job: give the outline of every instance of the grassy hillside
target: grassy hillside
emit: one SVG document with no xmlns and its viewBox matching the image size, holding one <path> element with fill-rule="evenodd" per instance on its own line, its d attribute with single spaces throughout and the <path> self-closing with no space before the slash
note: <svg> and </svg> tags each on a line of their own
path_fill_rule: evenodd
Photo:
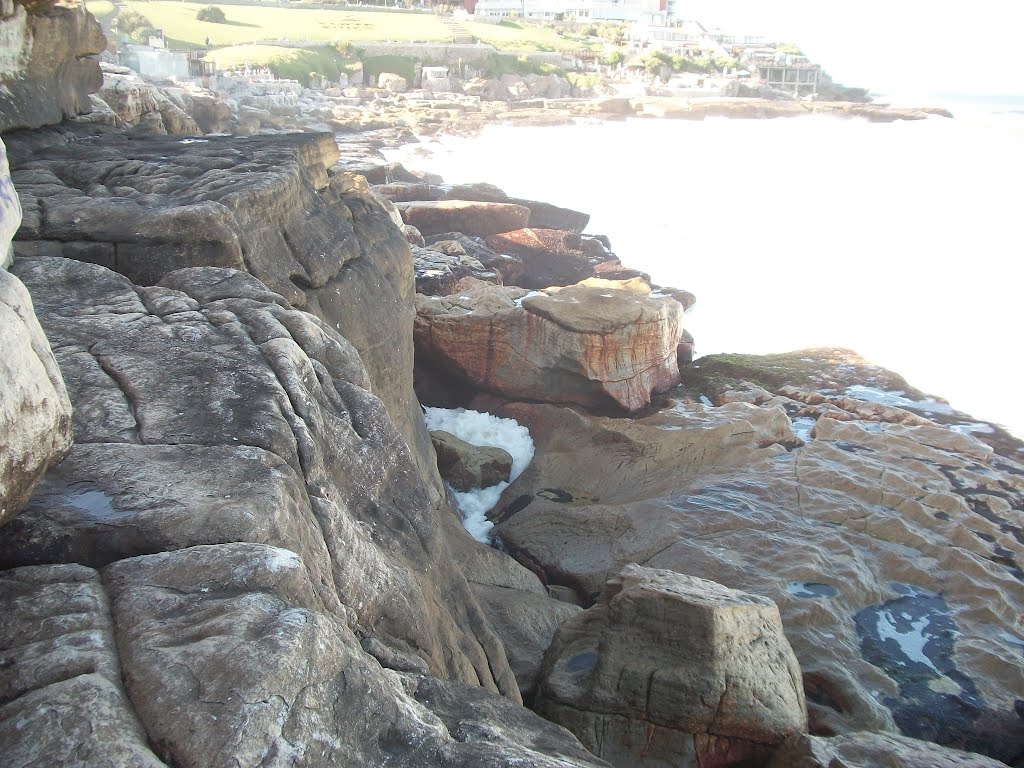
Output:
<svg viewBox="0 0 1024 768">
<path fill-rule="evenodd" d="M 298 7 L 287 8 L 229 5 L 220 5 L 227 18 L 226 25 L 196 21 L 196 13 L 203 5 L 196 3 L 171 2 L 164 0 L 151 2 L 128 2 L 127 6 L 144 14 L 155 28 L 161 28 L 172 46 L 189 47 L 202 46 L 208 36 L 219 46 L 263 41 L 290 40 L 308 40 L 328 42 L 351 42 L 385 40 L 404 41 L 414 40 L 427 42 L 450 41 L 451 35 L 439 17 L 433 15 L 379 12 L 351 12 Z"/>
</svg>

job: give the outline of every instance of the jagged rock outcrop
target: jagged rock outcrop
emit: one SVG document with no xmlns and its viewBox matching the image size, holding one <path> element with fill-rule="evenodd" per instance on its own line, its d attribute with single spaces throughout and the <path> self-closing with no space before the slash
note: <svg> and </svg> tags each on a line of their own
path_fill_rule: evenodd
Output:
<svg viewBox="0 0 1024 768">
<path fill-rule="evenodd" d="M 544 658 L 536 710 L 571 729 L 591 751 L 619 766 L 762 765 L 775 747 L 793 734 L 806 731 L 807 717 L 799 666 L 784 635 L 777 607 L 769 599 L 729 589 L 716 583 L 672 572 L 630 565 L 608 583 L 598 604 L 561 624 Z"/>
<path fill-rule="evenodd" d="M 859 730 L 892 731 L 1013 762 L 1024 752 L 1024 726 L 1018 704 L 1024 680 L 1020 663 L 1024 535 L 1019 512 L 1024 506 L 1024 469 L 1016 459 L 1020 443 L 1000 455 L 978 438 L 966 429 L 987 429 L 967 420 L 945 426 L 871 407 L 857 388 L 844 394 L 861 402 L 839 421 L 840 397 L 816 415 L 787 415 L 790 397 L 762 403 L 726 402 L 714 407 L 680 401 L 654 415 L 630 421 L 593 418 L 555 406 L 510 405 L 494 411 L 528 426 L 537 448 L 533 462 L 511 486 L 492 515 L 496 540 L 549 584 L 570 588 L 584 606 L 594 602 L 605 581 L 629 563 L 678 571 L 771 598 L 779 605 L 785 630 L 803 670 L 812 734 L 829 735 Z M 831 366 L 828 355 L 816 365 L 813 350 L 793 355 L 806 370 L 836 371 L 847 378 L 824 377 L 823 384 L 855 380 L 857 371 L 847 363 Z M 793 371 L 773 360 L 761 366 L 766 375 L 799 381 Z M 872 373 L 877 388 L 893 377 Z"/>
<path fill-rule="evenodd" d="M 406 240 L 359 176 L 327 170 L 338 159 L 338 149 L 330 134 L 243 138 L 222 137 L 192 138 L 148 137 L 128 141 L 116 134 L 37 148 L 25 141 L 11 170 L 26 215 L 14 247 L 18 255 L 56 255 L 102 264 L 142 284 L 153 284 L 171 271 L 192 266 L 216 266 L 247 270 L 294 305 L 311 311 L 355 345 L 369 373 L 374 393 L 383 400 L 409 445 L 422 476 L 430 483 L 435 500 L 444 495 L 421 412 L 412 389 L 414 289 L 413 265 Z"/>
<path fill-rule="evenodd" d="M 0 64 L 0 133 L 22 128 L 38 128 L 91 110 L 90 95 L 101 87 L 102 77 L 98 63 L 93 57 L 105 49 L 106 41 L 101 28 L 82 0 L 59 2 L 52 0 L 4 0 L 0 10 L 0 37 L 4 42 L 4 56 Z"/>
<path fill-rule="evenodd" d="M 0 634 L 7 668 L 0 727 L 3 754 L 52 759 L 65 753 L 90 763 L 209 766 L 287 760 L 297 765 L 382 764 L 408 765 L 598 765 L 571 737 L 490 691 L 518 699 L 518 690 L 499 643 L 447 549 L 446 526 L 412 468 L 408 450 L 378 400 L 367 392 L 368 377 L 353 347 L 331 327 L 290 305 L 244 272 L 204 267 L 171 272 L 157 286 L 141 287 L 100 266 L 55 258 L 26 258 L 14 265 L 31 290 L 75 403 L 76 443 L 67 461 L 49 473 L 23 513 L 3 529 L 0 590 L 17 609 Z"/>
<path fill-rule="evenodd" d="M 459 257 L 463 254 L 483 265 L 487 270 L 495 272 L 500 276 L 502 284 L 516 285 L 523 273 L 525 266 L 521 260 L 513 256 L 499 254 L 487 247 L 485 241 L 481 238 L 468 236 L 458 232 L 450 232 L 433 235 L 424 238 L 426 246 L 449 256 Z"/>
<path fill-rule="evenodd" d="M 416 349 L 422 363 L 481 389 L 517 398 L 577 403 L 588 407 L 621 409 L 633 413 L 649 403 L 652 393 L 668 390 L 678 380 L 676 352 L 681 332 L 682 307 L 674 299 L 654 298 L 629 291 L 575 286 L 557 292 L 529 294 L 522 289 L 497 286 L 467 279 L 457 295 L 417 298 Z"/>
<path fill-rule="evenodd" d="M 441 476 L 458 491 L 464 492 L 476 488 L 486 488 L 509 480 L 513 461 L 511 455 L 503 449 L 495 446 L 479 446 L 470 444 L 443 430 L 431 431 L 431 437 L 438 459 L 438 466 Z"/>
<path fill-rule="evenodd" d="M 848 768 L 874 768 L 881 765 L 890 768 L 1002 768 L 1006 764 L 978 754 L 945 748 L 934 744 L 891 734 L 860 732 L 828 739 L 804 735 L 791 738 L 773 757 L 768 768 L 834 768 L 839 765 Z"/>
<path fill-rule="evenodd" d="M 159 135 L 196 136 L 204 133 L 196 121 L 178 104 L 173 101 L 159 88 L 147 82 L 129 68 L 117 66 L 103 65 L 103 83 L 97 95 L 126 126 L 136 128 L 141 132 Z"/>
<path fill-rule="evenodd" d="M 459 200 L 421 201 L 396 203 L 405 223 L 416 227 L 425 236 L 454 231 L 467 235 L 483 237 L 525 227 L 529 221 L 530 211 L 524 206 L 507 203 L 476 202 Z"/>
<path fill-rule="evenodd" d="M 21 282 L 3 268 L 11 238 L 21 219 L 21 210 L 8 175 L 4 143 L 0 140 L 0 379 L 3 383 L 0 393 L 0 486 L 0 526 L 15 516 L 28 500 L 36 484 L 49 466 L 62 460 L 71 446 L 71 407 L 65 387 L 48 341 L 36 319 L 30 295 Z"/>
<path fill-rule="evenodd" d="M 423 247 L 411 246 L 416 277 L 416 293 L 426 295 L 447 295 L 456 291 L 458 283 L 464 278 L 469 277 L 479 280 L 501 284 L 501 277 L 494 271 L 487 268 L 476 259 L 468 255 L 463 247 L 457 242 L 447 241 L 439 247 Z"/>
</svg>

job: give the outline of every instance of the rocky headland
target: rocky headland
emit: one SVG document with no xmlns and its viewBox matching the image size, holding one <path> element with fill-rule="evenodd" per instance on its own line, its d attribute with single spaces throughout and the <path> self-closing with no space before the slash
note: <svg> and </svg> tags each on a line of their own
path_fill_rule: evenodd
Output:
<svg viewBox="0 0 1024 768">
<path fill-rule="evenodd" d="M 339 141 L 332 134 L 210 135 L 234 127 L 234 112 L 137 87 L 129 73 L 108 72 L 103 96 L 92 18 L 78 5 L 5 3 L 0 17 L 24 52 L 4 73 L 0 115 L 0 372 L 0 751 L 5 765 L 130 766 L 959 766 L 1024 766 L 1024 445 L 996 426 L 977 422 L 845 350 L 806 350 L 782 356 L 694 356 L 685 316 L 695 297 L 629 268 L 579 211 L 512 197 L 490 184 L 454 185 L 382 161 L 376 149 L 404 135 L 392 126 Z M 471 409 L 513 419 L 530 430 L 534 459 L 518 475 L 501 445 L 481 450 L 450 434 L 428 432 L 420 405 Z M 466 533 L 455 493 L 510 482 L 490 512 L 489 546 Z"/>
</svg>

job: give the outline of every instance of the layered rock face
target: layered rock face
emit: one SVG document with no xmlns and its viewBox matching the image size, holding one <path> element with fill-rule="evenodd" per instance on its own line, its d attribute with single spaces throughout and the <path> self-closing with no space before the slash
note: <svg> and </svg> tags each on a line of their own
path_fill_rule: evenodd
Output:
<svg viewBox="0 0 1024 768">
<path fill-rule="evenodd" d="M 806 731 L 807 717 L 799 666 L 783 633 L 778 608 L 769 600 L 670 571 L 628 566 L 609 582 L 598 604 L 562 624 L 545 656 L 537 702 L 538 711 L 571 729 L 591 751 L 619 766 L 693 766 L 761 764 L 787 736 Z"/>
<path fill-rule="evenodd" d="M 106 40 L 99 24 L 80 0 L 44 0 L 31 2 L 5 0 L 0 9 L 0 35 L 4 42 L 3 56 L 0 60 L 0 133 L 21 128 L 35 128 L 57 122 L 91 110 L 90 95 L 102 85 L 102 75 L 97 61 L 91 58 L 105 50 Z"/>
<path fill-rule="evenodd" d="M 116 134 L 36 149 L 27 141 L 11 147 L 12 175 L 26 216 L 14 247 L 17 255 L 56 255 L 102 264 L 141 284 L 153 284 L 170 272 L 184 267 L 215 266 L 246 270 L 293 304 L 312 312 L 354 344 L 368 370 L 373 390 L 385 403 L 411 448 L 422 476 L 429 481 L 435 500 L 443 495 L 430 444 L 411 384 L 414 279 L 408 244 L 360 176 L 327 172 L 339 155 L 330 135 L 294 135 L 253 139 L 216 137 L 201 139 L 147 138 L 130 140 Z"/>
<path fill-rule="evenodd" d="M 678 381 L 677 348 L 682 331 L 682 306 L 673 299 L 652 297 L 623 288 L 577 286 L 531 295 L 526 291 L 466 279 L 460 292 L 446 297 L 417 297 L 416 351 L 428 365 L 463 379 L 477 388 L 513 397 L 576 403 L 589 407 L 613 407 L 633 413 L 649 403 L 652 393 L 668 389 Z"/>
<path fill-rule="evenodd" d="M 168 273 L 158 286 L 141 287 L 100 266 L 54 258 L 28 258 L 16 262 L 55 350 L 75 405 L 75 445 L 68 459 L 45 478 L 26 510 L 3 529 L 0 590 L 14 609 L 0 636 L 7 665 L 0 723 L 3 752 L 24 762 L 66 759 L 90 764 L 217 765 L 289 762 L 296 765 L 599 765 L 565 733 L 485 689 L 519 698 L 504 652 L 447 548 L 445 528 L 381 402 L 367 391 L 369 379 L 354 348 L 330 326 L 294 308 L 245 272 L 199 267 Z"/>
<path fill-rule="evenodd" d="M 1020 509 L 1024 508 L 1024 467 L 966 432 L 971 422 L 943 426 L 909 410 L 868 402 L 857 388 L 833 396 L 807 391 L 800 399 L 760 385 L 744 390 L 690 390 L 694 398 L 706 392 L 720 404 L 712 408 L 686 401 L 636 421 L 600 419 L 553 406 L 511 405 L 497 411 L 528 426 L 538 449 L 533 463 L 508 490 L 494 515 L 496 539 L 547 583 L 570 589 L 584 606 L 594 602 L 606 582 L 628 563 L 677 571 L 771 598 L 779 605 L 787 636 L 803 669 L 812 733 L 827 735 L 862 730 L 893 731 L 1013 762 L 1024 752 L 1024 729 L 1019 702 L 1024 680 L 1020 659 L 1020 617 L 1024 611 Z M 815 369 L 814 351 L 793 355 Z M 784 377 L 777 363 L 763 369 Z"/>
</svg>

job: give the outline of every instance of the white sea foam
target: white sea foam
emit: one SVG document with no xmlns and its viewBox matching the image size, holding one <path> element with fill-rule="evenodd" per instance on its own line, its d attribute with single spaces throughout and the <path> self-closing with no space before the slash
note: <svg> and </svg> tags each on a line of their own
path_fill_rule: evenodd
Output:
<svg viewBox="0 0 1024 768">
<path fill-rule="evenodd" d="M 515 480 L 529 464 L 534 455 L 534 444 L 527 428 L 512 419 L 496 417 L 492 414 L 464 409 L 448 409 L 425 407 L 425 420 L 430 431 L 446 431 L 473 445 L 482 446 L 497 446 L 509 452 L 513 460 L 510 480 Z M 465 492 L 454 492 L 464 516 L 464 527 L 479 541 L 489 543 L 492 524 L 485 515 L 494 507 L 508 483 L 503 482 L 485 489 L 475 489 Z"/>
</svg>

